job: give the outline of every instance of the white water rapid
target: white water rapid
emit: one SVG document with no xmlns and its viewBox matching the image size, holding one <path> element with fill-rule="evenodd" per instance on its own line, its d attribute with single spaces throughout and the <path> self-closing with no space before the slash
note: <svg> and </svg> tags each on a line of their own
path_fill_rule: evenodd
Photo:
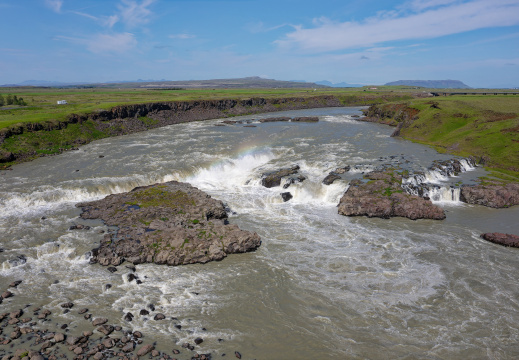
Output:
<svg viewBox="0 0 519 360">
<path fill-rule="evenodd" d="M 86 306 L 95 317 L 105 317 L 127 329 L 138 330 L 155 341 L 157 349 L 172 355 L 172 348 L 201 336 L 205 340 L 195 349 L 200 353 L 210 352 L 214 358 L 231 358 L 237 350 L 247 359 L 395 359 L 399 358 L 456 359 L 514 359 L 519 357 L 519 280 L 516 275 L 517 251 L 480 240 L 479 233 L 498 231 L 519 234 L 519 208 L 496 210 L 459 203 L 459 185 L 485 173 L 461 158 L 458 176 L 446 165 L 452 157 L 389 135 L 394 130 L 386 126 L 355 121 L 352 115 L 360 115 L 360 108 L 334 108 L 307 110 L 234 118 L 249 120 L 257 127 L 238 125 L 214 126 L 222 120 L 186 123 L 128 136 L 106 139 L 83 146 L 80 150 L 15 166 L 12 171 L 0 172 L 0 290 L 4 290 L 13 280 L 22 280 L 13 298 L 3 300 L 1 314 L 29 305 L 52 310 L 52 322 L 38 322 L 37 327 L 58 331 L 64 323 L 70 336 L 93 328 L 76 310 Z M 127 281 L 131 270 L 122 265 L 113 273 L 99 265 L 89 265 L 89 252 L 98 245 L 108 227 L 98 221 L 82 221 L 74 204 L 130 190 L 135 187 L 173 180 L 188 182 L 227 204 L 230 209 L 230 222 L 261 235 L 262 245 L 256 252 L 231 255 L 221 262 L 177 267 L 138 264 L 136 273 L 143 282 Z M 426 220 L 351 218 L 337 215 L 337 204 L 351 180 L 384 164 L 410 169 L 405 191 L 421 192 L 446 209 L 448 219 L 441 221 Z M 297 165 L 306 181 L 268 189 L 260 184 L 263 173 Z M 319 123 L 257 122 L 260 118 L 278 116 L 320 116 Z M 321 183 L 332 170 L 351 166 L 332 186 Z M 150 303 L 168 319 L 156 322 L 151 316 L 138 315 L 141 309 L 149 309 Z M 76 305 L 66 314 L 59 304 L 70 301 Z M 89 230 L 69 230 L 74 223 L 89 226 Z M 280 193 L 289 191 L 294 197 L 283 203 Z M 123 320 L 127 311 L 137 316 L 130 322 Z M 183 352 L 177 358 L 188 359 L 191 353 Z"/>
</svg>

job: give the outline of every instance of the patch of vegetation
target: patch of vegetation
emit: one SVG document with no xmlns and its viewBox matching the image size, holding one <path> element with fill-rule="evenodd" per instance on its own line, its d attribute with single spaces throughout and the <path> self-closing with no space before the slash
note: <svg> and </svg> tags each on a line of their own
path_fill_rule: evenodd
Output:
<svg viewBox="0 0 519 360">
<path fill-rule="evenodd" d="M 126 203 L 129 205 L 137 205 L 143 208 L 155 206 L 174 208 L 184 208 L 184 206 L 189 205 L 196 206 L 195 201 L 185 193 L 179 190 L 175 192 L 169 191 L 167 186 L 161 185 L 142 189 L 130 193 L 134 200 L 134 201 Z"/>
<path fill-rule="evenodd" d="M 154 119 L 149 118 L 144 116 L 145 117 L 140 117 L 138 118 L 142 123 L 148 127 L 154 126 L 155 125 L 159 123 L 159 121 Z"/>
</svg>

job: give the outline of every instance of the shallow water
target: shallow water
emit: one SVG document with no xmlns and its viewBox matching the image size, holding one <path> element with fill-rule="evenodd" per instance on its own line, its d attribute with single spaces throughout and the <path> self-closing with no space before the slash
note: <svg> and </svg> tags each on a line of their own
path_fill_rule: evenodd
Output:
<svg viewBox="0 0 519 360">
<path fill-rule="evenodd" d="M 219 120 L 183 124 L 91 143 L 76 151 L 19 165 L 12 171 L 0 173 L 0 267 L 0 290 L 16 279 L 23 280 L 13 299 L 4 301 L 1 312 L 14 310 L 26 304 L 42 305 L 51 310 L 58 324 L 45 324 L 47 329 L 67 322 L 71 334 L 90 327 L 75 310 L 63 315 L 59 304 L 71 300 L 77 309 L 87 306 L 92 313 L 154 337 L 159 343 L 158 349 L 171 351 L 172 345 L 205 338 L 198 351 L 230 356 L 237 350 L 247 359 L 392 358 L 464 359 L 469 358 L 513 359 L 519 357 L 519 280 L 516 275 L 518 249 L 505 248 L 480 240 L 479 233 L 498 231 L 519 234 L 519 207 L 497 210 L 450 201 L 437 203 L 447 211 L 446 221 L 391 219 L 347 218 L 337 214 L 336 205 L 352 178 L 387 161 L 414 170 L 424 170 L 436 159 L 452 158 L 420 145 L 389 137 L 393 129 L 382 125 L 354 121 L 351 115 L 360 114 L 360 108 L 330 108 L 248 116 L 232 120 L 280 116 L 320 116 L 320 123 L 254 123 L 255 129 L 241 125 L 215 126 Z M 232 210 L 231 222 L 259 234 L 263 242 L 257 252 L 230 256 L 221 262 L 179 267 L 158 266 L 151 264 L 136 266 L 142 285 L 125 280 L 129 270 L 122 266 L 113 275 L 104 267 L 88 264 L 88 251 L 97 246 L 106 227 L 100 222 L 80 220 L 75 204 L 141 186 L 172 180 L 186 181 L 228 204 Z M 261 187 L 260 178 L 265 171 L 298 164 L 308 180 L 285 189 Z M 160 312 L 179 321 L 157 321 L 139 315 L 129 324 L 122 319 L 128 310 L 135 315 L 152 302 Z M 332 169 L 355 164 L 360 168 L 330 186 L 320 183 Z M 459 177 L 468 182 L 485 172 L 480 168 Z M 81 223 L 93 227 L 87 231 L 69 231 L 69 226 Z M 289 190 L 295 197 L 284 204 L 279 194 Z M 15 259 L 23 253 L 27 262 Z"/>
</svg>

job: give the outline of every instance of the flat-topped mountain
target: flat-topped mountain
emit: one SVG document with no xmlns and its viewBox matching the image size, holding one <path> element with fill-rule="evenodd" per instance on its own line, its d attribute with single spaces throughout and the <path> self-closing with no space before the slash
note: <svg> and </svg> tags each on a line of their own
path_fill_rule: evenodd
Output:
<svg viewBox="0 0 519 360">
<path fill-rule="evenodd" d="M 469 86 L 458 80 L 399 80 L 397 81 L 391 82 L 384 84 L 387 86 L 415 86 L 429 88 L 444 88 L 463 89 L 470 88 Z"/>
</svg>

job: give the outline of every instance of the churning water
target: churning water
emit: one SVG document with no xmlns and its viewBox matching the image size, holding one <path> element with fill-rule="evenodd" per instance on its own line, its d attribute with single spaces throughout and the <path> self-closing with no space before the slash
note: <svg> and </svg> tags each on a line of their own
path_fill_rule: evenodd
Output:
<svg viewBox="0 0 519 360">
<path fill-rule="evenodd" d="M 76 151 L 18 166 L 0 176 L 0 290 L 15 280 L 23 280 L 13 299 L 2 302 L 2 312 L 12 311 L 25 304 L 40 305 L 52 310 L 56 321 L 69 324 L 71 333 L 86 328 L 85 321 L 73 311 L 64 315 L 58 305 L 69 300 L 93 313 L 154 337 L 165 351 L 176 343 L 191 342 L 198 336 L 205 338 L 198 350 L 219 355 L 239 350 L 245 358 L 268 359 L 296 359 L 348 358 L 393 359 L 397 358 L 460 359 L 474 358 L 513 359 L 519 357 L 519 279 L 516 275 L 519 251 L 481 241 L 479 233 L 499 231 L 519 234 L 519 207 L 497 210 L 459 203 L 453 183 L 475 179 L 483 170 L 470 168 L 457 179 L 425 171 L 434 160 L 451 158 L 426 147 L 389 136 L 393 129 L 385 126 L 355 121 L 352 115 L 360 114 L 360 108 L 330 108 L 241 117 L 249 120 L 275 116 L 320 116 L 320 123 L 253 123 L 257 128 L 240 125 L 217 126 L 218 120 L 181 124 L 142 133 L 97 141 Z M 172 180 L 186 181 L 228 204 L 232 211 L 231 221 L 262 236 L 262 246 L 254 253 L 231 255 L 222 262 L 176 267 L 149 264 L 136 266 L 142 285 L 126 281 L 129 270 L 122 266 L 114 274 L 99 265 L 88 265 L 88 251 L 97 246 L 106 227 L 99 222 L 79 220 L 75 204 L 142 186 Z M 422 181 L 434 183 L 430 197 L 447 210 L 446 221 L 425 220 L 349 218 L 338 215 L 336 205 L 348 186 L 348 181 L 387 162 L 424 173 Z M 261 187 L 261 173 L 298 164 L 307 180 L 286 189 Z M 157 321 L 139 315 L 129 324 L 122 319 L 127 311 L 137 314 L 151 302 L 168 318 L 177 317 L 179 322 Z M 332 185 L 322 185 L 322 180 L 331 170 L 348 165 L 353 169 Z M 81 223 L 91 226 L 89 231 L 70 231 L 69 226 Z M 279 194 L 289 190 L 295 198 L 284 204 Z"/>
</svg>

